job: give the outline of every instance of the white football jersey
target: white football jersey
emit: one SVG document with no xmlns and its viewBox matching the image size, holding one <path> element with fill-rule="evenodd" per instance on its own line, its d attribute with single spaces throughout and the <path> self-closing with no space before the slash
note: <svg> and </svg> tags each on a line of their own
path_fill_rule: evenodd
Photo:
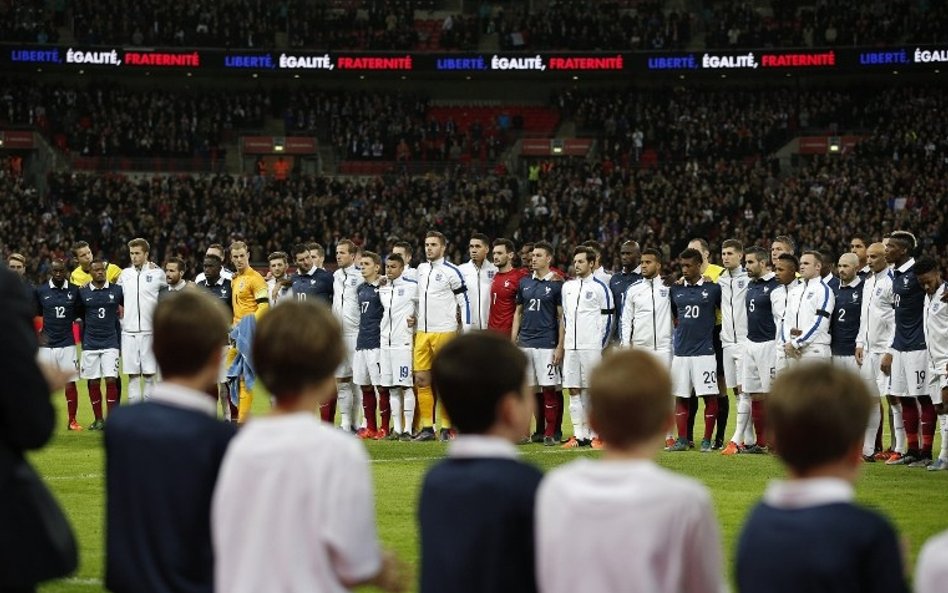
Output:
<svg viewBox="0 0 948 593">
<path fill-rule="evenodd" d="M 153 332 L 153 314 L 158 301 L 159 294 L 163 288 L 168 287 L 164 271 L 159 268 L 152 268 L 147 264 L 140 269 L 129 267 L 122 270 L 117 283 L 122 286 L 124 297 L 124 313 L 122 321 L 122 331 L 128 333 Z"/>
</svg>

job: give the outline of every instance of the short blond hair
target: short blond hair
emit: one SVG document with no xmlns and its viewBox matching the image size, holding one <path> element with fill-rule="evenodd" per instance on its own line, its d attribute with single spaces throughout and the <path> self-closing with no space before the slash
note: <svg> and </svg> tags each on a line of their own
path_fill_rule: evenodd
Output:
<svg viewBox="0 0 948 593">
<path fill-rule="evenodd" d="M 601 439 L 609 445 L 624 447 L 644 442 L 665 431 L 669 423 L 673 403 L 671 378 L 666 370 L 654 355 L 638 350 L 624 350 L 608 353 L 592 373 L 589 386 L 590 416 Z"/>
<path fill-rule="evenodd" d="M 150 253 L 150 245 L 148 241 L 143 238 L 135 238 L 128 242 L 128 248 L 131 249 L 137 247 L 142 248 L 145 253 Z"/>
<path fill-rule="evenodd" d="M 232 252 L 235 250 L 248 250 L 247 244 L 243 241 L 235 241 L 231 243 L 229 250 Z"/>
</svg>

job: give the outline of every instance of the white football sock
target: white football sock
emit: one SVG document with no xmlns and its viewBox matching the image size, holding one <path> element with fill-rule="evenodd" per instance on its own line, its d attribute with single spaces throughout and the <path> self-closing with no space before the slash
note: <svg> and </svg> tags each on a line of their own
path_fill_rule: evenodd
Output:
<svg viewBox="0 0 948 593">
<path fill-rule="evenodd" d="M 895 404 L 890 404 L 890 408 L 892 416 L 895 433 L 896 443 L 896 452 L 903 454 L 907 453 L 907 439 L 902 416 L 902 410 L 901 403 L 897 403 Z"/>
<path fill-rule="evenodd" d="M 347 431 L 351 431 L 353 427 L 352 404 L 353 397 L 352 390 L 353 386 L 351 382 L 341 382 L 337 384 L 337 408 L 340 414 L 340 428 Z"/>
<path fill-rule="evenodd" d="M 410 387 L 406 387 L 402 389 L 403 395 L 403 400 L 402 404 L 404 417 L 404 432 L 411 434 L 413 430 L 414 421 L 416 406 L 416 398 L 412 388 Z"/>
<path fill-rule="evenodd" d="M 948 462 L 948 414 L 940 415 L 941 422 L 941 426 L 940 430 L 941 434 L 941 447 L 939 457 L 942 461 Z"/>
<path fill-rule="evenodd" d="M 598 438 L 598 436 L 592 429 L 589 424 L 588 419 L 590 415 L 591 406 L 590 403 L 590 397 L 588 393 L 588 389 L 581 390 L 581 401 L 583 406 L 584 422 L 586 433 L 585 439 L 589 439 Z"/>
<path fill-rule="evenodd" d="M 146 401 L 150 399 L 153 393 L 154 387 L 156 383 L 156 379 L 155 375 L 143 375 L 143 392 L 144 400 Z"/>
<path fill-rule="evenodd" d="M 128 375 L 127 398 L 129 403 L 137 403 L 143 401 L 143 395 L 141 383 L 141 375 Z"/>
<path fill-rule="evenodd" d="M 586 437 L 585 420 L 585 411 L 582 402 L 580 390 L 575 390 L 571 389 L 569 406 L 570 416 L 573 427 L 573 436 L 578 440 L 584 440 Z"/>
<path fill-rule="evenodd" d="M 741 393 L 738 395 L 737 410 L 737 418 L 735 430 L 731 440 L 736 444 L 741 444 L 742 441 L 746 442 L 745 437 L 746 430 L 751 416 L 751 397 L 749 394 Z"/>
<path fill-rule="evenodd" d="M 391 415 L 393 430 L 394 434 L 399 435 L 403 432 L 402 415 L 402 402 L 403 392 L 400 387 L 391 387 L 389 390 L 389 398 Z"/>
<path fill-rule="evenodd" d="M 881 411 L 879 405 L 872 405 L 870 409 L 869 419 L 864 438 L 863 455 L 868 456 L 874 455 L 875 451 L 876 436 L 882 417 Z"/>
</svg>

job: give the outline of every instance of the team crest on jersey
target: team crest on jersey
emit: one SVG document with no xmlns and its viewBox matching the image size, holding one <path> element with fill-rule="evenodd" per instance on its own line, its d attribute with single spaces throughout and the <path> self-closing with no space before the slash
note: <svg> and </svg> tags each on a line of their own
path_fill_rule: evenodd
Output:
<svg viewBox="0 0 948 593">
<path fill-rule="evenodd" d="M 660 298 L 667 298 L 670 291 L 666 288 L 661 288 L 659 291 Z"/>
<path fill-rule="evenodd" d="M 350 281 L 350 286 L 354 286 L 353 287 L 357 285 L 357 278 L 356 280 L 355 278 Z"/>
<path fill-rule="evenodd" d="M 316 281 L 314 280 L 316 279 L 311 279 L 310 282 L 311 285 L 314 285 Z"/>
<path fill-rule="evenodd" d="M 114 300 L 114 296 L 113 294 L 109 294 L 109 298 L 111 302 L 112 301 Z"/>
<path fill-rule="evenodd" d="M 504 287 L 507 288 L 511 287 L 510 286 L 510 282 L 509 281 L 505 281 L 504 283 Z"/>
<path fill-rule="evenodd" d="M 876 288 L 875 294 L 876 296 L 880 296 L 882 291 L 882 288 Z"/>
<path fill-rule="evenodd" d="M 909 278 L 905 277 L 904 279 L 903 277 L 903 285 L 907 287 L 909 283 Z"/>
<path fill-rule="evenodd" d="M 146 274 L 146 283 L 151 283 L 152 281 L 152 275 L 148 274 Z"/>
<path fill-rule="evenodd" d="M 493 279 L 495 276 L 496 272 L 488 270 L 487 275 L 488 279 Z"/>
<path fill-rule="evenodd" d="M 441 273 L 437 273 L 435 276 L 435 280 L 437 281 L 441 281 L 443 276 L 442 275 Z"/>
<path fill-rule="evenodd" d="M 806 300 L 811 300 L 814 295 L 814 293 L 813 292 L 809 292 L 807 293 L 806 294 Z"/>
<path fill-rule="evenodd" d="M 858 302 L 859 298 L 859 293 L 857 292 L 853 292 L 852 298 L 853 302 Z"/>
<path fill-rule="evenodd" d="M 706 290 L 702 290 L 701 295 L 703 299 L 707 299 L 709 295 L 707 291 Z"/>
<path fill-rule="evenodd" d="M 243 290 L 244 288 L 244 282 L 245 281 L 241 280 L 238 285 L 238 290 Z"/>
<path fill-rule="evenodd" d="M 400 288 L 399 290 L 398 288 L 397 295 L 400 296 L 404 296 L 404 289 Z"/>
<path fill-rule="evenodd" d="M 743 280 L 739 280 L 737 283 L 738 289 L 743 289 L 745 285 L 745 281 Z"/>
<path fill-rule="evenodd" d="M 545 294 L 550 294 L 551 290 L 551 288 L 549 287 L 545 287 Z"/>
<path fill-rule="evenodd" d="M 227 291 L 226 289 L 222 289 L 221 294 L 222 297 L 226 297 L 227 295 Z"/>
<path fill-rule="evenodd" d="M 72 300 L 72 295 L 71 293 L 67 293 L 67 300 Z"/>
<path fill-rule="evenodd" d="M 763 291 L 766 295 L 769 292 L 770 288 L 765 286 L 763 289 Z"/>
<path fill-rule="evenodd" d="M 591 291 L 586 291 L 585 296 L 585 297 L 587 300 L 591 300 L 593 297 L 593 292 Z"/>
</svg>

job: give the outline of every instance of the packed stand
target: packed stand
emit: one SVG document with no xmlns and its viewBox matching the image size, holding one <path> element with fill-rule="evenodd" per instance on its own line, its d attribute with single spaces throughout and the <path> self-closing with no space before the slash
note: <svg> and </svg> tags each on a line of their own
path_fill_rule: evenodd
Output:
<svg viewBox="0 0 948 593">
<path fill-rule="evenodd" d="M 769 11 L 760 11 L 749 3 L 734 0 L 717 4 L 707 15 L 706 44 L 707 49 L 732 49 L 762 47 L 820 47 L 851 46 L 906 43 L 944 43 L 948 11 L 948 4 L 942 0 L 922 3 L 909 0 L 874 1 L 832 0 L 818 3 L 795 1 L 769 2 Z"/>
<path fill-rule="evenodd" d="M 365 183 L 323 177 L 301 176 L 282 183 L 260 177 L 234 177 L 223 175 L 205 177 L 169 176 L 135 180 L 121 176 L 60 174 L 51 176 L 49 196 L 43 203 L 21 178 L 4 174 L 0 205 L 7 214 L 0 223 L 0 246 L 5 254 L 14 251 L 29 254 L 31 275 L 44 279 L 51 254 L 68 259 L 71 244 L 86 239 L 96 252 L 119 264 L 127 264 L 127 241 L 141 235 L 151 241 L 153 261 L 161 262 L 174 254 L 187 260 L 192 274 L 207 245 L 241 239 L 249 244 L 253 261 L 263 261 L 271 251 L 285 251 L 297 243 L 314 239 L 332 244 L 345 236 L 365 247 L 382 252 L 398 238 L 421 246 L 426 231 L 436 227 L 449 237 L 449 255 L 462 262 L 468 234 L 474 228 L 493 236 L 502 236 L 519 200 L 516 181 L 509 177 L 455 175 L 450 177 L 399 178 L 387 183 L 380 180 Z"/>
<path fill-rule="evenodd" d="M 272 2 L 265 0 L 216 0 L 211 3 L 200 3 L 183 0 L 146 0 L 129 4 L 120 0 L 77 0 L 72 7 L 74 37 L 83 45 L 116 44 L 139 46 L 158 46 L 268 48 L 274 47 L 276 32 L 285 31 L 288 14 L 288 3 L 283 0 Z"/>
<path fill-rule="evenodd" d="M 57 27 L 57 20 L 62 17 L 60 12 L 53 12 L 45 0 L 1 0 L 0 5 L 0 40 L 42 44 L 58 42 L 59 38 Z"/>
<path fill-rule="evenodd" d="M 789 175 L 779 176 L 780 164 L 771 156 L 755 160 L 733 160 L 707 153 L 684 160 L 659 161 L 654 167 L 631 168 L 608 156 L 596 163 L 557 161 L 544 166 L 536 194 L 528 200 L 520 233 L 524 239 L 549 238 L 559 249 L 558 260 L 562 262 L 573 245 L 591 236 L 607 245 L 607 253 L 616 254 L 621 241 L 631 238 L 662 249 L 669 257 L 677 253 L 691 237 L 702 236 L 716 242 L 734 236 L 746 244 L 768 244 L 777 234 L 789 234 L 802 246 L 841 254 L 853 233 L 864 232 L 877 236 L 898 229 L 916 229 L 922 248 L 948 266 L 948 224 L 946 194 L 948 183 L 944 122 L 937 117 L 948 105 L 938 88 L 905 87 L 866 95 L 862 107 L 852 110 L 853 121 L 872 130 L 851 154 L 807 158 Z"/>
<path fill-rule="evenodd" d="M 315 134 L 331 143 L 342 160 L 365 161 L 440 161 L 457 160 L 464 156 L 491 162 L 499 156 L 507 142 L 507 131 L 511 124 L 500 119 L 490 122 L 474 122 L 464 128 L 451 118 L 430 117 L 428 100 L 417 95 L 377 92 L 355 93 L 309 89 L 293 93 L 284 112 L 284 126 L 287 134 Z"/>
<path fill-rule="evenodd" d="M 269 109 L 270 97 L 266 92 L 136 90 L 113 85 L 78 86 L 9 80 L 0 82 L 0 125 L 35 127 L 50 138 L 57 147 L 66 152 L 83 156 L 170 157 L 188 157 L 214 154 L 221 155 L 225 132 L 242 128 L 260 126 Z"/>
<path fill-rule="evenodd" d="M 624 2 L 591 3 L 574 0 L 555 0 L 545 11 L 529 14 L 522 8 L 512 8 L 509 14 L 501 10 L 485 22 L 488 30 L 497 30 L 502 50 L 656 50 L 685 48 L 691 41 L 693 25 L 691 14 L 674 10 L 666 12 L 661 1 L 647 0 L 636 2 L 630 7 Z"/>
<path fill-rule="evenodd" d="M 802 91 L 772 90 L 750 91 L 680 89 L 674 92 L 629 90 L 563 91 L 552 100 L 562 111 L 575 119 L 580 134 L 598 136 L 602 142 L 602 152 L 617 162 L 627 164 L 641 162 L 644 154 L 662 161 L 714 157 L 731 159 L 757 156 L 773 152 L 802 130 L 827 131 L 834 128 L 842 129 L 874 123 L 859 120 L 853 113 L 852 94 L 832 91 Z"/>
<path fill-rule="evenodd" d="M 296 0 L 289 4 L 289 45 L 296 48 L 339 50 L 389 50 L 394 51 L 427 50 L 476 49 L 478 40 L 476 19 L 458 14 L 439 19 L 416 18 L 416 12 L 430 8 L 430 2 L 419 2 L 415 0 L 391 0 L 379 2 L 347 2 L 333 3 Z"/>
</svg>

